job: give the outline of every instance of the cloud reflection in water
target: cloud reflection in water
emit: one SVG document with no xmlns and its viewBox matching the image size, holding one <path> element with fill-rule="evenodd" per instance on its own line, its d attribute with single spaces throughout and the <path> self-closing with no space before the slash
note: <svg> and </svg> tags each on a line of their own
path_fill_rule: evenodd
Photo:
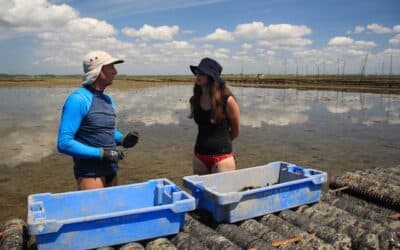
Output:
<svg viewBox="0 0 400 250">
<path fill-rule="evenodd" d="M 400 95 L 388 95 L 324 91 L 285 89 L 232 88 L 241 109 L 241 127 L 258 128 L 265 126 L 283 127 L 294 125 L 323 122 L 327 124 L 338 119 L 348 120 L 349 124 L 360 125 L 372 128 L 378 125 L 396 126 L 400 125 Z M 45 157 L 50 155 L 56 151 L 56 139 L 61 107 L 66 97 L 74 89 L 68 88 L 1 88 L 0 93 L 0 134 L 2 138 L 0 145 L 0 154 L 4 165 L 15 166 L 22 162 L 39 161 Z M 154 125 L 169 125 L 178 127 L 186 124 L 191 129 L 196 129 L 193 121 L 187 118 L 189 114 L 189 99 L 192 93 L 192 86 L 172 86 L 154 88 L 121 90 L 116 88 L 109 93 L 116 103 L 118 118 L 118 124 L 123 124 L 129 127 L 132 124 L 141 124 L 150 131 Z"/>
</svg>

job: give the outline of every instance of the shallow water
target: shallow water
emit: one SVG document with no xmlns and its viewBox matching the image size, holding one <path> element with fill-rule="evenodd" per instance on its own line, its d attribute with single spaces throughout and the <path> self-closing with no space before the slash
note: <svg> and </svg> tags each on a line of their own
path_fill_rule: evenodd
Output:
<svg viewBox="0 0 400 250">
<path fill-rule="evenodd" d="M 239 88 L 233 88 L 241 109 L 241 135 L 234 143 L 238 169 L 264 164 L 272 161 L 281 160 L 327 171 L 329 175 L 337 175 L 346 171 L 376 167 L 392 167 L 400 164 L 400 95 L 389 95 L 312 90 Z M 11 216 L 26 217 L 26 201 L 29 194 L 44 192 L 60 192 L 76 189 L 72 171 L 72 159 L 56 152 L 56 139 L 61 106 L 73 88 L 0 88 L 0 190 L 0 221 Z M 119 179 L 121 184 L 144 181 L 145 179 L 167 177 L 181 185 L 181 176 L 191 175 L 191 160 L 196 132 L 196 127 L 193 120 L 187 118 L 189 111 L 188 99 L 192 90 L 192 86 L 171 86 L 153 88 L 121 90 L 115 88 L 109 92 L 116 103 L 118 115 L 117 126 L 121 131 L 138 130 L 140 134 L 140 143 L 133 149 L 129 150 L 127 157 L 120 165 Z"/>
</svg>

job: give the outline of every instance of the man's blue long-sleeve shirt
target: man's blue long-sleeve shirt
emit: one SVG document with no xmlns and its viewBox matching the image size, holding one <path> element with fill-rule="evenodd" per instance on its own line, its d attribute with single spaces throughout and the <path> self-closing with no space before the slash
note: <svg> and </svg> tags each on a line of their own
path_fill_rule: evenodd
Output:
<svg viewBox="0 0 400 250">
<path fill-rule="evenodd" d="M 72 156 L 76 159 L 88 159 L 92 158 L 96 159 L 100 159 L 102 154 L 102 148 L 111 146 L 110 140 L 112 139 L 114 143 L 121 143 L 123 135 L 115 127 L 115 107 L 114 103 L 110 97 L 102 93 L 98 93 L 89 87 L 82 87 L 71 93 L 67 99 L 63 107 L 60 123 L 57 146 L 59 151 Z M 103 109 L 107 110 L 107 104 L 111 104 L 113 110 L 108 112 L 114 112 L 114 127 L 109 127 L 112 123 L 112 119 L 109 114 L 104 114 Z M 113 138 L 103 138 L 112 132 Z M 111 118 L 107 122 L 107 115 Z"/>
</svg>

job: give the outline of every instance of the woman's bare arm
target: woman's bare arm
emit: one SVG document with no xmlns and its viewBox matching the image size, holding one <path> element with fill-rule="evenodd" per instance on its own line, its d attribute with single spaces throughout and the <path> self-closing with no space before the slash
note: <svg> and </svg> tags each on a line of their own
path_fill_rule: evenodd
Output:
<svg viewBox="0 0 400 250">
<path fill-rule="evenodd" d="M 233 140 L 237 137 L 239 136 L 240 130 L 240 112 L 239 107 L 234 97 L 230 96 L 227 101 L 227 115 L 230 122 L 231 128 L 230 132 L 230 136 L 231 140 Z"/>
</svg>

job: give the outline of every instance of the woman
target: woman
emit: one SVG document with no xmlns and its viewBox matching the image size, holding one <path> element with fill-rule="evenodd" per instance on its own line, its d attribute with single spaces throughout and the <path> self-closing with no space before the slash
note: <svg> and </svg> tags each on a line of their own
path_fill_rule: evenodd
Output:
<svg viewBox="0 0 400 250">
<path fill-rule="evenodd" d="M 190 100 L 191 110 L 190 118 L 194 118 L 198 126 L 198 132 L 194 151 L 193 162 L 193 173 L 198 175 L 220 172 L 231 171 L 235 169 L 235 162 L 232 150 L 232 142 L 239 134 L 239 127 L 240 113 L 238 105 L 232 93 L 226 85 L 224 80 L 220 76 L 222 69 L 221 65 L 216 61 L 210 58 L 203 58 L 198 66 L 190 66 L 191 71 L 197 76 L 194 88 L 193 95 Z"/>
</svg>

